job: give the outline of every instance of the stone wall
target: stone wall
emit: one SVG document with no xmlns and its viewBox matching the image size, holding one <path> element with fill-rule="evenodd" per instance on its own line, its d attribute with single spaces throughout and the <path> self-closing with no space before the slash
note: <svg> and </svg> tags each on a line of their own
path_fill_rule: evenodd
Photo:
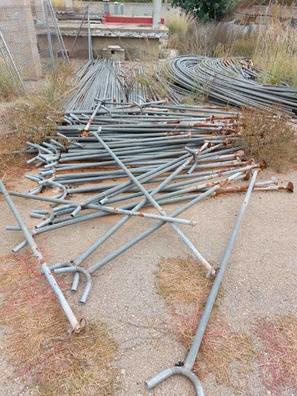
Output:
<svg viewBox="0 0 297 396">
<path fill-rule="evenodd" d="M 24 80 L 35 80 L 40 78 L 41 74 L 41 65 L 37 45 L 36 34 L 31 11 L 30 0 L 0 0 L 0 28 L 22 77 Z"/>
</svg>

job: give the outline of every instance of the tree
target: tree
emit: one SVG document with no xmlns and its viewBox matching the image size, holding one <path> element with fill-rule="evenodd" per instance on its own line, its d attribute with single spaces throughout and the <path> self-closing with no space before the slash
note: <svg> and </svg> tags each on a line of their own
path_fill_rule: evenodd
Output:
<svg viewBox="0 0 297 396">
<path fill-rule="evenodd" d="M 208 20 L 218 20 L 222 18 L 225 14 L 231 10 L 234 5 L 235 5 L 236 1 L 232 0 L 172 0 L 172 5 L 180 7 L 186 11 L 186 12 L 190 12 L 194 15 L 199 19 Z"/>
</svg>

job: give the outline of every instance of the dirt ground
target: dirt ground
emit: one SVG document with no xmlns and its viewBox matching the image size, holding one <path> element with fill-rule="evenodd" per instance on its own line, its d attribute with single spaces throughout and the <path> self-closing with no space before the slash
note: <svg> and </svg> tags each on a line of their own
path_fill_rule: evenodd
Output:
<svg viewBox="0 0 297 396">
<path fill-rule="evenodd" d="M 170 258 L 177 257 L 186 258 L 189 253 L 169 226 L 165 226 L 96 273 L 90 299 L 86 305 L 78 307 L 79 294 L 66 293 L 73 307 L 89 320 L 98 319 L 105 321 L 119 345 L 118 355 L 114 363 L 119 372 L 115 396 L 137 396 L 149 394 L 144 385 L 144 381 L 156 373 L 184 359 L 186 352 L 184 348 L 177 340 L 170 327 L 170 313 L 163 299 L 158 295 L 155 285 L 155 272 L 161 257 Z M 296 193 L 276 192 L 257 192 L 252 195 L 224 281 L 224 295 L 217 309 L 224 314 L 232 328 L 252 335 L 251 324 L 258 317 L 273 317 L 278 314 L 289 314 L 297 316 L 296 296 L 297 272 L 296 262 L 297 252 L 297 206 Z M 184 217 L 198 222 L 196 227 L 183 226 L 184 231 L 207 258 L 216 266 L 224 250 L 244 194 L 236 194 L 208 199 L 187 211 Z M 116 221 L 115 217 L 105 217 L 104 220 L 94 220 L 37 236 L 37 242 L 46 253 L 50 264 L 74 258 L 103 233 Z M 27 395 L 31 394 L 24 383 L 18 378 L 3 352 L 8 329 L 2 328 L 0 335 L 0 395 Z M 93 263 L 128 239 L 142 231 L 152 221 L 134 218 L 88 260 L 87 264 Z M 5 225 L 14 224 L 14 220 L 2 198 L 0 202 L 0 256 L 6 254 L 12 246 L 21 241 L 21 234 L 5 231 Z M 182 378 L 174 377 L 151 392 L 151 396 L 192 396 L 194 392 L 190 384 Z M 262 386 L 258 368 L 255 364 L 248 377 L 244 379 L 242 395 L 259 396 L 272 394 Z M 218 385 L 215 378 L 208 376 L 203 382 L 206 396 L 229 396 L 234 394 L 233 389 Z M 16 198 L 15 202 L 24 215 L 34 208 L 43 208 L 41 205 Z M 22 192 L 28 189 L 30 182 L 18 177 L 8 183 L 11 188 Z M 278 178 L 291 181 L 297 186 L 297 170 L 284 174 L 278 174 Z M 296 390 L 284 388 L 278 396 L 297 396 Z M 259 178 L 266 179 L 272 173 L 265 171 Z M 34 220 L 26 217 L 31 225 L 35 224 Z M 172 206 L 167 211 L 174 210 Z"/>
</svg>

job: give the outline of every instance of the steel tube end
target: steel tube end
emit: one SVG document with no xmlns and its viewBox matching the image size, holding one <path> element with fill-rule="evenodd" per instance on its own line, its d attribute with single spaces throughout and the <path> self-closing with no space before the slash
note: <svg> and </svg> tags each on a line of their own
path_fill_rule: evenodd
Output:
<svg viewBox="0 0 297 396">
<path fill-rule="evenodd" d="M 79 321 L 79 323 L 75 328 L 71 329 L 70 333 L 75 335 L 79 334 L 84 331 L 85 331 L 87 325 L 87 321 L 83 318 L 82 317 Z"/>
<path fill-rule="evenodd" d="M 25 240 L 23 241 L 12 248 L 11 251 L 14 253 L 16 253 L 26 246 L 28 242 L 26 241 L 28 240 Z"/>
<path fill-rule="evenodd" d="M 79 284 L 80 279 L 80 275 L 79 272 L 75 272 L 77 273 L 74 273 L 73 279 L 71 287 L 71 291 L 75 292 L 76 291 L 77 291 Z"/>
<path fill-rule="evenodd" d="M 75 210 L 71 213 L 71 216 L 74 217 L 80 212 L 81 208 L 80 204 L 79 206 L 77 206 Z"/>
</svg>

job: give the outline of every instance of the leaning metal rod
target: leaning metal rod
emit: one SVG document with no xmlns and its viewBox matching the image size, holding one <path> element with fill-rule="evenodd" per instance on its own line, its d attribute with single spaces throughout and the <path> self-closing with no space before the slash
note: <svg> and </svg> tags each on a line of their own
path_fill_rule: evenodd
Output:
<svg viewBox="0 0 297 396">
<path fill-rule="evenodd" d="M 57 297 L 60 304 L 74 332 L 79 332 L 82 328 L 82 320 L 79 322 L 75 316 L 71 308 L 63 294 L 60 288 L 47 265 L 44 261 L 42 267 L 42 271 L 45 275 L 49 283 Z M 34 256 L 38 258 L 38 260 L 43 260 L 43 255 L 39 250 L 27 226 L 21 217 L 18 211 L 10 197 L 2 181 L 0 181 L 0 188 L 2 192 L 7 203 L 15 217 L 19 225 L 22 230 L 25 237 L 30 246 Z"/>
<path fill-rule="evenodd" d="M 4 45 L 6 51 L 8 55 L 8 57 L 13 67 L 13 69 L 18 79 L 23 92 L 25 92 L 25 88 L 24 83 L 22 79 L 18 69 L 16 65 L 9 49 L 3 35 L 1 31 L 0 32 L 0 39 Z"/>
<path fill-rule="evenodd" d="M 161 215 L 166 216 L 166 212 L 162 208 L 157 202 L 148 192 L 133 174 L 116 155 L 96 132 L 93 132 L 94 135 L 111 156 L 117 163 L 126 173 L 127 175 L 144 195 L 149 202 L 158 210 Z M 180 238 L 188 247 L 201 264 L 206 268 L 209 274 L 214 274 L 214 270 L 211 265 L 198 250 L 194 245 L 186 236 L 177 226 L 177 225 L 173 223 L 168 223 L 174 230 Z"/>
<path fill-rule="evenodd" d="M 183 219 L 173 218 L 169 216 L 161 216 L 149 213 L 140 212 L 140 211 L 133 212 L 130 210 L 108 206 L 99 205 L 95 205 L 89 204 L 91 205 L 87 205 L 87 208 L 94 209 L 113 214 L 124 214 L 130 216 L 134 216 L 147 218 L 157 220 L 162 220 L 167 222 L 171 222 L 181 224 L 194 226 L 196 223 L 192 221 Z M 49 202 L 53 203 L 64 204 L 72 205 L 73 207 L 77 207 L 81 208 L 79 204 L 73 201 L 69 200 L 59 199 L 47 197 L 43 197 L 35 196 L 30 194 L 15 192 L 10 191 L 10 195 L 13 195 L 19 197 Z"/>
<path fill-rule="evenodd" d="M 140 217 L 157 220 L 161 220 L 170 223 L 181 224 L 186 225 L 190 225 L 194 226 L 198 223 L 192 221 L 183 219 L 175 218 L 168 216 L 159 215 L 155 214 L 142 212 L 138 211 L 127 210 L 119 208 L 103 205 L 101 205 L 97 207 L 104 212 L 115 214 L 117 213 L 131 216 L 135 216 Z"/>
<path fill-rule="evenodd" d="M 155 220 L 162 220 L 170 223 L 174 223 L 194 226 L 196 223 L 190 220 L 180 219 L 176 219 L 172 217 L 168 216 L 162 216 L 156 215 L 152 213 L 136 212 L 132 212 L 131 210 L 124 209 L 111 206 L 95 205 L 89 205 L 86 207 L 92 209 L 101 210 L 104 212 L 115 214 L 123 214 L 127 215 L 132 216 L 142 217 Z M 34 195 L 23 193 L 13 191 L 12 193 L 10 190 L 10 194 L 19 197 L 38 200 L 43 201 L 60 204 L 62 203 L 79 207 L 79 204 L 73 201 L 61 199 L 46 197 L 37 197 Z"/>
<path fill-rule="evenodd" d="M 55 279 L 51 272 L 51 271 L 46 264 L 47 263 L 43 263 L 42 266 L 42 271 L 46 277 L 52 289 L 56 295 L 59 302 L 72 328 L 72 332 L 78 333 L 79 332 L 83 329 L 84 325 L 84 320 L 82 319 L 78 321 L 64 295 Z"/>
<path fill-rule="evenodd" d="M 34 256 L 39 259 L 42 259 L 42 255 L 38 248 L 38 247 L 32 235 L 27 226 L 23 220 L 19 212 L 11 198 L 3 182 L 0 179 L 0 189 L 8 205 L 16 220 L 18 224 L 22 230 L 26 240 L 29 244 Z"/>
<path fill-rule="evenodd" d="M 93 112 L 90 117 L 87 124 L 81 133 L 83 137 L 84 136 L 88 136 L 89 131 L 93 121 L 96 116 L 97 113 L 100 109 L 103 103 L 102 101 L 99 101 Z"/>
<path fill-rule="evenodd" d="M 92 39 L 91 25 L 90 20 L 90 9 L 88 4 L 87 12 L 88 28 L 88 58 L 90 62 L 94 60 L 93 57 Z"/>
<path fill-rule="evenodd" d="M 258 172 L 256 169 L 253 174 L 249 187 L 244 200 L 242 204 L 230 238 L 220 263 L 220 266 L 209 295 L 194 338 L 191 346 L 181 370 L 176 370 L 176 367 L 170 368 L 159 373 L 145 382 L 149 390 L 150 390 L 168 378 L 174 375 L 182 375 L 187 377 L 193 384 L 195 388 L 197 396 L 203 396 L 204 394 L 201 384 L 197 376 L 192 371 L 200 348 L 203 337 L 205 333 L 210 316 L 223 279 L 224 274 L 232 252 L 244 214 L 248 205 L 256 180 Z"/>
</svg>

